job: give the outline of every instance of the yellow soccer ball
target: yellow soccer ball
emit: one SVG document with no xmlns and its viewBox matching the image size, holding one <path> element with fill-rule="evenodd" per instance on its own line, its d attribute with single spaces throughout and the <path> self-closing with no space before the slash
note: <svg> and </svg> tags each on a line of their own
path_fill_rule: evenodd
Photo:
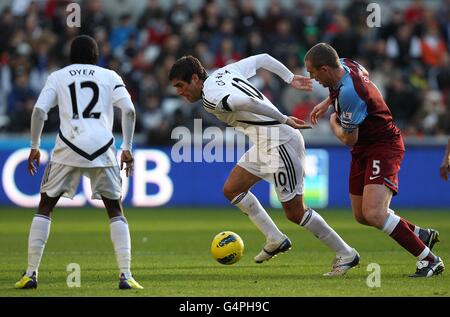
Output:
<svg viewBox="0 0 450 317">
<path fill-rule="evenodd" d="M 213 240 L 211 246 L 211 253 L 213 258 L 217 261 L 222 264 L 229 265 L 233 264 L 239 261 L 243 254 L 244 248 L 244 243 L 239 235 L 231 231 L 223 231 L 216 235 Z"/>
</svg>

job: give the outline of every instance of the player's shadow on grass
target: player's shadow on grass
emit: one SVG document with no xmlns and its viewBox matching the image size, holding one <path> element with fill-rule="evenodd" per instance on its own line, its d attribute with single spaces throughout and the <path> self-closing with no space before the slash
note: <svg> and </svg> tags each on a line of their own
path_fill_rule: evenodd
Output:
<svg viewBox="0 0 450 317">
<path fill-rule="evenodd" d="M 172 280 L 177 283 L 183 281 L 192 282 L 193 280 L 215 282 L 222 282 L 225 280 L 228 282 L 236 281 L 237 282 L 242 282 L 246 280 L 250 283 L 261 282 L 285 281 L 299 280 L 300 281 L 317 281 L 319 280 L 325 282 L 329 281 L 331 282 L 340 279 L 348 281 L 358 281 L 365 280 L 366 277 L 359 274 L 347 275 L 340 277 L 326 277 L 321 274 L 323 273 L 308 273 L 299 271 L 298 273 L 290 273 L 286 274 L 280 273 L 272 273 L 262 272 L 246 275 L 238 274 L 240 275 L 213 273 L 207 273 L 201 272 L 195 273 L 191 272 L 187 273 L 171 273 L 139 274 L 139 280 L 150 280 L 154 282 L 162 282 L 166 283 Z"/>
</svg>

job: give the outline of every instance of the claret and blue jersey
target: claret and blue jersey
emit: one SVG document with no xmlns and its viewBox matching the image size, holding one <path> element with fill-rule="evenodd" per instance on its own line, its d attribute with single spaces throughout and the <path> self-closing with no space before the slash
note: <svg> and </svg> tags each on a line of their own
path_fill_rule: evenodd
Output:
<svg viewBox="0 0 450 317">
<path fill-rule="evenodd" d="M 392 115 L 381 94 L 377 88 L 369 79 L 363 70 L 363 67 L 356 62 L 343 57 L 340 61 L 346 72 L 335 89 L 330 88 L 330 96 L 341 125 L 346 131 L 351 132 L 358 127 L 358 140 L 355 146 L 360 146 L 392 140 L 396 136 L 400 136 L 400 130 L 393 124 Z"/>
</svg>

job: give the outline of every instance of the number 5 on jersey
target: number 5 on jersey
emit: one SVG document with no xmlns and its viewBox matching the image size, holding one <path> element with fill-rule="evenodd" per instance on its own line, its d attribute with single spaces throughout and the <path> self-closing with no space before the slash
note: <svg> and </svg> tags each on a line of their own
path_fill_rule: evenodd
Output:
<svg viewBox="0 0 450 317">
<path fill-rule="evenodd" d="M 85 81 L 80 83 L 80 89 L 86 88 L 90 88 L 93 92 L 93 94 L 91 99 L 87 106 L 82 113 L 83 118 L 88 118 L 99 119 L 101 114 L 100 112 L 91 112 L 97 103 L 99 98 L 99 90 L 98 86 L 95 82 L 91 81 Z M 71 100 L 73 112 L 73 119 L 79 119 L 78 108 L 76 93 L 76 82 L 73 82 L 68 86 L 70 90 Z"/>
<path fill-rule="evenodd" d="M 372 176 L 369 177 L 370 180 L 372 180 L 379 177 L 381 175 L 379 175 L 381 170 L 380 169 L 380 160 L 373 160 L 372 171 Z"/>
</svg>

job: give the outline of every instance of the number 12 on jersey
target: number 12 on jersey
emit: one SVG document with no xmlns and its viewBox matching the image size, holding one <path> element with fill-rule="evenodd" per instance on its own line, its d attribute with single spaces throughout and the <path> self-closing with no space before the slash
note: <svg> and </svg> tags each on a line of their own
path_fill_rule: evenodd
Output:
<svg viewBox="0 0 450 317">
<path fill-rule="evenodd" d="M 99 90 L 98 86 L 95 82 L 91 81 L 85 81 L 80 83 L 81 89 L 85 88 L 89 88 L 93 90 L 93 95 L 90 101 L 85 109 L 82 113 L 83 118 L 88 118 L 99 119 L 101 114 L 100 112 L 91 112 L 97 103 L 99 98 Z M 78 107 L 76 95 L 76 81 L 68 85 L 70 91 L 71 99 L 73 114 L 73 119 L 79 119 Z"/>
</svg>

